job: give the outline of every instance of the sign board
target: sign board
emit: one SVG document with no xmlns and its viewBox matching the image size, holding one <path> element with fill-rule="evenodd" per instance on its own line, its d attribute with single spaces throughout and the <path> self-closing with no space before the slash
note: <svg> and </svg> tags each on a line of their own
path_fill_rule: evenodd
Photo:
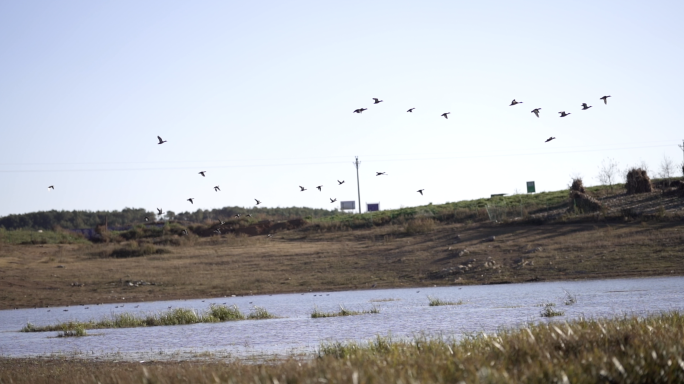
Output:
<svg viewBox="0 0 684 384">
<path fill-rule="evenodd" d="M 367 210 L 368 212 L 379 211 L 379 203 L 367 203 Z"/>
<path fill-rule="evenodd" d="M 342 201 L 340 202 L 341 210 L 353 210 L 356 208 L 355 205 L 355 201 Z"/>
<path fill-rule="evenodd" d="M 527 193 L 535 193 L 535 182 L 533 181 L 528 181 L 527 184 Z"/>
</svg>

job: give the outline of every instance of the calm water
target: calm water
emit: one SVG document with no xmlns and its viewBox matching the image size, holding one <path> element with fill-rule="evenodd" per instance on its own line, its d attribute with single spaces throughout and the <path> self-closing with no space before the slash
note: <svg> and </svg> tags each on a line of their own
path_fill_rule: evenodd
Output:
<svg viewBox="0 0 684 384">
<path fill-rule="evenodd" d="M 152 359 L 197 357 L 208 352 L 215 356 L 234 357 L 265 356 L 312 352 L 324 341 L 367 340 L 377 335 L 391 335 L 395 338 L 424 334 L 459 335 L 481 331 L 493 332 L 502 327 L 517 327 L 529 322 L 549 321 L 540 317 L 540 303 L 556 302 L 556 308 L 565 311 L 565 315 L 551 319 L 556 321 L 581 317 L 611 317 L 624 314 L 642 314 L 672 310 L 684 310 L 684 277 L 655 278 L 514 284 L 508 285 L 397 289 L 338 292 L 236 297 L 196 300 L 132 303 L 115 309 L 115 304 L 50 308 L 0 311 L 0 356 L 27 356 L 60 354 L 121 359 Z M 47 325 L 70 320 L 97 320 L 109 315 L 121 312 L 145 314 L 173 308 L 192 308 L 202 311 L 208 308 L 210 303 L 236 305 L 246 314 L 257 305 L 282 318 L 269 320 L 227 322 L 223 323 L 124 329 L 90 330 L 91 337 L 56 338 L 56 332 L 28 333 L 17 332 L 28 322 L 38 325 Z M 382 313 L 333 318 L 310 319 L 314 306 L 323 311 L 339 311 L 339 304 L 350 310 L 368 310 L 375 304 Z M 444 300 L 463 301 L 464 305 L 428 307 L 428 295 Z M 566 291 L 577 297 L 577 303 L 570 306 L 564 305 Z"/>
</svg>

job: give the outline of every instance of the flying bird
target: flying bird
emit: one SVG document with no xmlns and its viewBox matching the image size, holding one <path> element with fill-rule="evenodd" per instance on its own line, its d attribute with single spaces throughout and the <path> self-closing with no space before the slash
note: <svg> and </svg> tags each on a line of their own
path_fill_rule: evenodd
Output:
<svg viewBox="0 0 684 384">
<path fill-rule="evenodd" d="M 183 235 L 188 235 L 188 234 L 187 230 L 184 230 L 180 233 Z"/>
<path fill-rule="evenodd" d="M 322 185 L 320 185 L 316 187 L 320 192 L 322 189 Z"/>
<path fill-rule="evenodd" d="M 220 191 L 220 187 L 219 186 L 215 186 L 214 189 L 216 191 Z"/>
<path fill-rule="evenodd" d="M 514 99 L 513 99 L 510 105 L 508 106 L 514 106 L 514 105 L 523 103 L 524 102 L 519 102 Z"/>
<path fill-rule="evenodd" d="M 611 97 L 609 94 L 608 96 L 604 96 L 599 99 L 602 99 L 604 102 L 604 104 L 607 104 L 607 98 Z"/>
<path fill-rule="evenodd" d="M 330 202 L 333 203 L 337 201 L 336 197 L 335 199 L 331 198 L 330 198 Z"/>
<path fill-rule="evenodd" d="M 385 175 L 386 175 L 386 172 L 377 172 L 376 170 L 376 176 Z"/>
<path fill-rule="evenodd" d="M 532 110 L 531 113 L 533 113 L 538 117 L 539 117 L 539 113 L 541 109 L 542 108 L 536 108 Z"/>
<path fill-rule="evenodd" d="M 544 142 L 549 142 L 557 138 L 553 137 L 551 137 L 549 138 Z"/>
<path fill-rule="evenodd" d="M 567 113 L 563 111 L 562 112 L 558 112 L 560 115 L 560 117 L 565 117 L 571 114 L 572 113 Z"/>
<path fill-rule="evenodd" d="M 205 175 L 206 171 L 201 171 L 197 174 L 203 175 L 201 176 L 206 177 Z"/>
<path fill-rule="evenodd" d="M 374 102 L 374 104 L 379 104 L 377 103 L 383 102 L 383 100 L 379 100 L 378 98 L 373 98 Z"/>
<path fill-rule="evenodd" d="M 144 218 L 145 222 L 148 222 L 149 220 L 148 216 L 145 216 Z"/>
<path fill-rule="evenodd" d="M 163 210 L 159 208 L 157 208 L 158 212 L 158 215 L 162 215 L 163 214 Z"/>
<path fill-rule="evenodd" d="M 419 192 L 422 196 L 423 194 L 424 189 L 421 189 L 416 192 Z"/>
<path fill-rule="evenodd" d="M 235 214 L 234 217 L 236 218 L 240 218 L 240 214 L 238 213 L 239 214 Z"/>
<path fill-rule="evenodd" d="M 186 200 L 192 203 L 190 204 L 194 204 L 193 200 L 195 199 L 193 198 L 189 198 Z"/>
<path fill-rule="evenodd" d="M 246 217 L 252 217 L 252 215 L 251 214 L 247 214 Z"/>
<path fill-rule="evenodd" d="M 411 108 L 407 110 L 407 112 L 412 113 L 415 108 Z"/>
<path fill-rule="evenodd" d="M 582 108 L 583 106 L 582 110 L 586 110 L 592 107 L 593 106 L 588 106 L 587 103 L 582 103 Z"/>
<path fill-rule="evenodd" d="M 446 119 L 448 119 L 448 116 L 447 115 L 451 113 L 449 112 L 447 112 L 440 115 L 442 116 Z"/>
<path fill-rule="evenodd" d="M 306 191 L 307 189 L 301 186 L 299 186 L 301 190 L 299 191 Z"/>
<path fill-rule="evenodd" d="M 256 204 L 257 205 L 258 205 L 262 202 L 260 200 L 256 199 L 255 198 Z"/>
<path fill-rule="evenodd" d="M 364 111 L 368 109 L 364 108 L 359 108 L 361 109 L 357 109 L 353 111 L 353 113 L 357 113 L 361 114 Z"/>
<path fill-rule="evenodd" d="M 341 181 L 337 180 L 339 186 L 340 185 L 341 185 L 345 183 L 344 179 L 343 181 Z"/>
<path fill-rule="evenodd" d="M 168 142 L 165 140 L 161 140 L 163 139 L 159 136 L 157 136 L 159 141 L 158 144 L 162 144 Z"/>
<path fill-rule="evenodd" d="M 217 228 L 217 229 L 213 232 L 219 235 L 221 234 L 220 229 Z"/>
<path fill-rule="evenodd" d="M 226 224 L 225 223 L 224 221 L 223 223 L 223 221 L 219 219 L 219 226 Z"/>
<path fill-rule="evenodd" d="M 47 188 L 53 190 L 54 190 L 54 186 L 52 185 L 51 185 Z"/>
</svg>

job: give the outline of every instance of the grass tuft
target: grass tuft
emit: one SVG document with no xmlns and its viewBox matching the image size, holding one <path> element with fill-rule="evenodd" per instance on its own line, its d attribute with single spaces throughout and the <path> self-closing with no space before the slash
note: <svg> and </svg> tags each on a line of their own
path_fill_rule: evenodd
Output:
<svg viewBox="0 0 684 384">
<path fill-rule="evenodd" d="M 314 310 L 311 315 L 312 318 L 321 318 L 332 317 L 349 316 L 367 314 L 380 314 L 380 309 L 374 306 L 370 310 L 362 311 L 355 311 L 349 310 L 340 305 L 340 310 L 337 312 L 323 312 L 319 310 L 317 306 L 314 307 Z"/>
<path fill-rule="evenodd" d="M 192 309 L 179 308 L 140 317 L 130 313 L 116 314 L 98 321 L 76 322 L 68 322 L 39 327 L 29 323 L 21 329 L 21 332 L 37 332 L 70 330 L 79 328 L 88 329 L 125 328 L 159 326 L 185 325 L 189 324 L 222 322 L 229 321 L 271 319 L 276 317 L 263 308 L 257 307 L 247 316 L 241 313 L 237 306 L 212 305 L 208 310 L 200 313 Z"/>
<path fill-rule="evenodd" d="M 564 311 L 556 310 L 554 309 L 555 305 L 554 303 L 548 303 L 544 305 L 544 307 L 541 312 L 541 317 L 551 317 L 562 316 L 564 315 Z"/>
<path fill-rule="evenodd" d="M 460 300 L 455 302 L 456 301 L 449 301 L 443 300 L 430 296 L 428 296 L 429 304 L 429 306 L 435 306 L 456 305 L 462 305 L 464 301 Z"/>
</svg>

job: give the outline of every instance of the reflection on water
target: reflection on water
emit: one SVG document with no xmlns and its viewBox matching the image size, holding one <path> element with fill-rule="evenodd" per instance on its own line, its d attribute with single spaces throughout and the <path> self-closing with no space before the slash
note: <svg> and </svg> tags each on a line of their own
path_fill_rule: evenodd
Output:
<svg viewBox="0 0 684 384">
<path fill-rule="evenodd" d="M 27 356 L 51 354 L 79 354 L 84 357 L 115 357 L 121 359 L 186 357 L 211 353 L 218 356 L 253 356 L 313 352 L 323 341 L 367 340 L 377 335 L 391 335 L 396 338 L 422 334 L 458 335 L 483 331 L 492 333 L 501 327 L 516 327 L 528 322 L 560 321 L 582 317 L 610 317 L 623 314 L 643 314 L 653 312 L 684 309 L 684 277 L 655 278 L 514 284 L 505 285 L 375 290 L 238 297 L 197 300 L 131 303 L 115 308 L 115 304 L 50 308 L 0 311 L 0 354 L 6 356 Z M 236 305 L 246 314 L 255 306 L 263 307 L 280 319 L 141 328 L 89 330 L 90 337 L 55 338 L 57 332 L 27 333 L 17 332 L 28 322 L 38 326 L 73 320 L 96 320 L 115 313 L 127 312 L 142 315 L 174 308 L 192 308 L 203 311 L 212 303 Z M 376 305 L 381 313 L 345 317 L 310 319 L 314 306 L 325 312 L 338 312 L 340 304 L 351 310 L 367 310 Z M 564 316 L 548 319 L 540 317 L 540 304 L 554 302 L 558 310 L 566 311 Z M 427 295 L 444 300 L 463 301 L 462 305 L 429 307 Z M 566 292 L 577 297 L 576 305 L 565 306 Z"/>
</svg>

